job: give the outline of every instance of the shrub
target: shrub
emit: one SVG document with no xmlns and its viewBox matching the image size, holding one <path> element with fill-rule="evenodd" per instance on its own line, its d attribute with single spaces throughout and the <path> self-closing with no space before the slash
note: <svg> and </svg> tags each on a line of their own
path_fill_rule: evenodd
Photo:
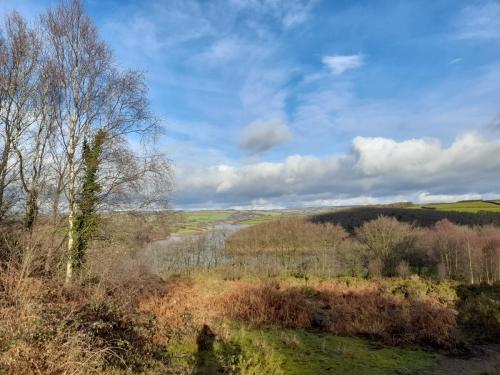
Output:
<svg viewBox="0 0 500 375">
<path fill-rule="evenodd" d="M 369 291 L 352 291 L 348 293 L 344 293 L 334 290 L 326 290 L 321 293 L 321 298 L 331 309 L 331 323 L 327 331 L 340 335 L 361 335 L 380 339 L 387 344 L 396 345 L 422 344 L 436 347 L 451 348 L 456 344 L 456 322 L 453 310 L 447 306 L 434 300 L 421 300 L 386 294 L 379 290 Z"/>
<path fill-rule="evenodd" d="M 482 341 L 488 341 L 500 343 L 500 284 L 490 285 L 483 284 L 479 285 L 463 285 L 457 288 L 459 298 L 457 302 L 458 318 L 459 323 L 465 332 L 472 338 Z"/>
<path fill-rule="evenodd" d="M 377 259 L 370 260 L 368 264 L 368 272 L 370 276 L 374 278 L 378 278 L 381 277 L 384 269 L 384 262 L 379 258 L 375 258 Z"/>
<path fill-rule="evenodd" d="M 152 339 L 155 329 L 154 321 L 138 313 L 132 305 L 120 305 L 121 297 L 115 295 L 113 290 L 100 291 L 95 285 L 75 284 L 68 286 L 63 286 L 62 282 L 54 278 L 27 276 L 15 269 L 10 269 L 0 274 L 0 372 L 16 374 L 21 373 L 42 373 L 51 374 L 72 373 L 76 374 L 97 373 L 112 373 L 124 370 L 143 371 L 150 373 L 164 365 L 163 359 L 156 358 L 154 354 L 158 347 L 156 342 Z"/>
<path fill-rule="evenodd" d="M 313 319 L 313 310 L 305 295 L 303 290 L 297 289 L 280 290 L 278 285 L 269 285 L 253 287 L 241 287 L 225 296 L 222 301 L 225 315 L 230 318 L 235 320 L 239 320 L 262 325 L 274 324 L 285 327 L 303 328 L 311 327 Z"/>
<path fill-rule="evenodd" d="M 399 277 L 403 277 L 404 278 L 410 275 L 410 269 L 408 264 L 409 263 L 404 260 L 402 260 L 398 265 L 396 268 L 396 272 Z"/>
<path fill-rule="evenodd" d="M 398 345 L 421 344 L 450 349 L 457 343 L 456 321 L 454 311 L 449 305 L 429 296 L 423 299 L 414 298 L 410 295 L 392 294 L 385 291 L 380 284 L 372 283 L 351 287 L 330 284 L 319 284 L 316 288 L 304 290 L 294 288 L 284 289 L 269 285 L 239 288 L 233 290 L 221 297 L 221 310 L 223 316 L 252 324 L 267 325 L 273 324 L 284 327 L 297 328 L 308 328 L 315 327 L 339 335 L 360 335 L 379 339 L 390 345 Z"/>
</svg>

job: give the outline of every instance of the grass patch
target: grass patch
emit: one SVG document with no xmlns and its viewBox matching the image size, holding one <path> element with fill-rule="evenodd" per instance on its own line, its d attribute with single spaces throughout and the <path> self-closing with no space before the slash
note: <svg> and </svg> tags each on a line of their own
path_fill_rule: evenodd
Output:
<svg viewBox="0 0 500 375">
<path fill-rule="evenodd" d="M 199 351 L 194 342 L 175 343 L 169 344 L 168 351 L 177 369 L 190 370 L 197 374 L 216 374 L 220 373 L 250 375 L 278 374 L 297 375 L 338 374 L 364 375 L 411 374 L 424 374 L 432 369 L 442 356 L 417 349 L 387 348 L 373 345 L 366 339 L 336 336 L 299 330 L 268 327 L 253 329 L 235 326 L 227 330 L 223 337 L 218 337 L 210 350 Z"/>
<path fill-rule="evenodd" d="M 238 223 L 248 225 L 255 225 L 262 224 L 268 222 L 274 218 L 271 216 L 266 216 L 268 217 L 263 217 L 259 219 L 254 219 L 244 220 Z"/>
<path fill-rule="evenodd" d="M 207 210 L 201 211 L 178 211 L 171 215 L 169 223 L 173 234 L 194 234 L 213 229 L 214 225 L 226 223 L 249 225 L 255 225 L 268 222 L 285 214 L 281 212 L 271 211 L 255 211 L 219 210 L 215 211 Z"/>
<path fill-rule="evenodd" d="M 184 219 L 186 222 L 197 223 L 210 223 L 222 221 L 229 219 L 232 213 L 231 211 L 210 211 L 187 211 L 183 213 Z"/>
<path fill-rule="evenodd" d="M 494 212 L 500 212 L 500 204 L 496 201 L 488 201 L 475 200 L 471 201 L 467 201 L 448 203 L 443 203 L 423 205 L 418 208 L 425 209 L 433 209 L 443 211 L 450 211 L 465 212 L 476 213 L 481 211 Z"/>
<path fill-rule="evenodd" d="M 265 340 L 281 358 L 281 367 L 284 373 L 292 375 L 325 374 L 370 374 L 374 375 L 383 374 L 409 374 L 418 370 L 429 369 L 435 364 L 440 356 L 419 350 L 392 348 L 373 349 L 367 340 L 349 337 L 342 337 L 325 334 L 313 333 L 301 330 L 280 329 L 272 328 L 265 328 L 257 330 L 247 331 L 239 341 L 243 347 L 250 347 L 261 340 Z"/>
</svg>

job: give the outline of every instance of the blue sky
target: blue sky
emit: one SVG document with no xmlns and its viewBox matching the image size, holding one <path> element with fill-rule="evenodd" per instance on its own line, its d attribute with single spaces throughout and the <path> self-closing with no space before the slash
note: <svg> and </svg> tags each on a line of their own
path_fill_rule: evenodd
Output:
<svg viewBox="0 0 500 375">
<path fill-rule="evenodd" d="M 165 133 L 158 146 L 175 162 L 176 188 L 172 206 L 179 208 L 207 208 L 220 207 L 259 208 L 387 202 L 399 200 L 426 201 L 500 197 L 500 1 L 417 0 L 385 1 L 297 0 L 151 1 L 85 0 L 84 3 L 121 65 L 146 71 L 153 108 L 164 119 Z M 0 0 L 0 14 L 14 7 L 30 18 L 55 1 Z"/>
</svg>

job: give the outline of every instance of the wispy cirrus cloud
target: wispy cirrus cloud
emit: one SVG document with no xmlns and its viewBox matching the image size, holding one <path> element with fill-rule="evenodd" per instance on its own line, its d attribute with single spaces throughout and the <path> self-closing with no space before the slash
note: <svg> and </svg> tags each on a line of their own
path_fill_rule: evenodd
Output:
<svg viewBox="0 0 500 375">
<path fill-rule="evenodd" d="M 464 7 L 461 11 L 456 21 L 457 32 L 457 36 L 462 39 L 495 39 L 500 38 L 500 5 L 499 1 L 489 0 L 474 2 Z"/>
<path fill-rule="evenodd" d="M 334 75 L 340 75 L 349 70 L 355 69 L 361 67 L 364 62 L 364 56 L 361 54 L 356 54 L 352 55 L 335 55 L 323 56 L 322 61 Z"/>
<path fill-rule="evenodd" d="M 462 60 L 462 58 L 455 58 L 451 60 L 448 63 L 448 65 L 453 65 L 461 62 Z"/>
<path fill-rule="evenodd" d="M 241 9 L 245 9 L 250 10 L 259 15 L 270 16 L 277 20 L 284 28 L 291 28 L 301 24 L 308 18 L 312 9 L 317 2 L 317 0 L 231 0 L 232 4 Z"/>
</svg>

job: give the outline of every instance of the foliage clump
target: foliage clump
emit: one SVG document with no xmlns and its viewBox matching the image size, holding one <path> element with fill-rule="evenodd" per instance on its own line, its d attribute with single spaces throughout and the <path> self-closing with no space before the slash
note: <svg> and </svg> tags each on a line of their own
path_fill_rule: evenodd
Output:
<svg viewBox="0 0 500 375">
<path fill-rule="evenodd" d="M 457 304 L 458 316 L 459 323 L 468 336 L 480 341 L 486 341 L 500 343 L 500 284 L 488 285 L 484 283 L 479 285 L 462 285 L 457 288 L 457 292 L 459 297 Z"/>
<path fill-rule="evenodd" d="M 312 289 L 281 288 L 276 285 L 268 285 L 244 287 L 231 291 L 222 298 L 223 314 L 229 318 L 258 325 L 267 325 L 271 324 L 291 328 L 319 328 L 325 331 L 339 335 L 360 335 L 379 339 L 389 345 L 405 345 L 418 344 L 451 349 L 458 343 L 457 326 L 453 307 L 430 296 L 419 298 L 408 294 L 392 293 L 386 292 L 384 286 L 374 282 L 364 287 L 342 288 L 335 284 L 324 283 Z"/>
</svg>

